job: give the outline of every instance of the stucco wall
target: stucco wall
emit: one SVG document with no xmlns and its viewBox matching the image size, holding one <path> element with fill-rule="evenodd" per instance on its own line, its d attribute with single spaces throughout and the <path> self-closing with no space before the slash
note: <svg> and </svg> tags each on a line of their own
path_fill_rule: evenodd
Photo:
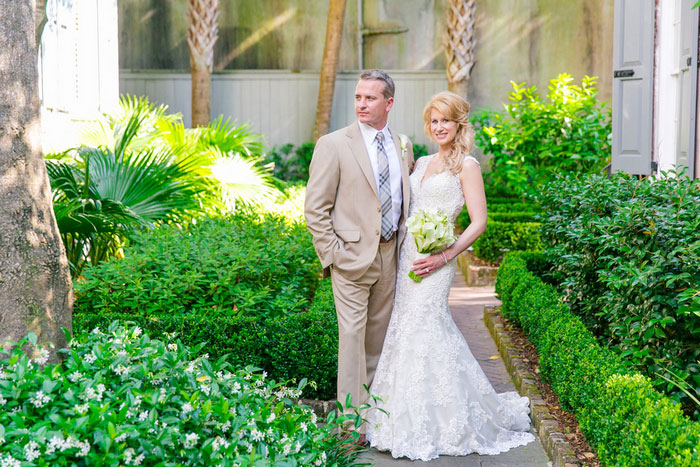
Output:
<svg viewBox="0 0 700 467">
<path fill-rule="evenodd" d="M 550 79 L 562 72 L 572 73 L 577 80 L 585 74 L 599 76 L 600 98 L 610 101 L 611 97 L 613 24 L 613 0 L 488 0 L 477 2 L 477 38 L 476 61 L 469 87 L 469 98 L 474 108 L 486 106 L 499 109 L 511 90 L 510 81 L 534 83 L 544 94 Z M 319 0 L 220 0 L 219 39 L 215 53 L 215 70 L 262 70 L 319 71 L 322 57 L 328 2 Z M 450 0 L 347 0 L 344 34 L 339 67 L 341 71 L 358 70 L 361 58 L 364 67 L 408 71 L 443 70 L 444 14 Z M 188 70 L 189 62 L 186 41 L 187 16 L 185 0 L 119 0 L 120 67 L 124 72 L 135 70 Z M 408 28 L 408 32 L 366 36 L 360 54 L 358 7 L 361 3 L 364 28 Z M 417 102 L 413 107 L 421 107 L 423 102 Z"/>
</svg>

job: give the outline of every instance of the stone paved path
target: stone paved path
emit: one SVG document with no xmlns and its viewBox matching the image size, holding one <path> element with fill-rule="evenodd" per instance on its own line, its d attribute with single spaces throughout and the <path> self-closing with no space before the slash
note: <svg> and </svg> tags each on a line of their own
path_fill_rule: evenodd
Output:
<svg viewBox="0 0 700 467">
<path fill-rule="evenodd" d="M 453 318 L 469 344 L 471 350 L 497 392 L 513 391 L 515 388 L 499 355 L 496 346 L 484 324 L 483 315 L 484 305 L 501 304 L 495 297 L 493 287 L 467 287 L 463 277 L 458 272 L 452 285 L 449 301 Z M 527 446 L 516 448 L 496 456 L 482 456 L 475 454 L 460 457 L 444 456 L 430 462 L 412 461 L 405 459 L 393 459 L 390 454 L 373 450 L 365 456 L 365 460 L 370 460 L 378 467 L 406 466 L 416 464 L 428 464 L 432 467 L 454 467 L 458 466 L 475 467 L 551 467 L 551 463 L 538 438 Z"/>
</svg>

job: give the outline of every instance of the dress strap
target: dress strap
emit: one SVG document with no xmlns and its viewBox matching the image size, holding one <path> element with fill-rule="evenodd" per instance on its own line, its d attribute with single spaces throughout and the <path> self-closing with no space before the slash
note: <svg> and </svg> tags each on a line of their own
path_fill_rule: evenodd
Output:
<svg viewBox="0 0 700 467">
<path fill-rule="evenodd" d="M 471 155 L 467 155 L 464 160 L 473 160 L 480 168 L 480 164 L 479 162 L 476 158 Z"/>
</svg>

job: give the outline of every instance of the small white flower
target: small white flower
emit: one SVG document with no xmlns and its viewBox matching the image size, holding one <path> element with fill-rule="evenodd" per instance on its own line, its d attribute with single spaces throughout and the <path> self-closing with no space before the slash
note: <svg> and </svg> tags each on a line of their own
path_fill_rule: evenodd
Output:
<svg viewBox="0 0 700 467">
<path fill-rule="evenodd" d="M 97 358 L 92 351 L 83 357 L 83 359 L 86 363 L 91 364 L 95 362 Z"/>
<path fill-rule="evenodd" d="M 222 447 L 225 449 L 229 447 L 230 443 L 226 440 L 223 438 L 219 436 L 217 436 L 212 445 L 213 450 L 216 451 L 220 449 Z"/>
<path fill-rule="evenodd" d="M 271 423 L 275 420 L 276 416 L 274 412 L 272 413 L 271 413 L 267 420 L 267 423 Z"/>
<path fill-rule="evenodd" d="M 39 457 L 41 453 L 38 448 L 38 444 L 32 440 L 24 446 L 24 451 L 25 457 L 27 461 L 31 462 Z"/>
<path fill-rule="evenodd" d="M 126 440 L 127 436 L 127 434 L 125 433 L 123 433 L 121 434 L 115 438 L 115 442 L 120 443 Z"/>
<path fill-rule="evenodd" d="M 84 457 L 87 456 L 91 448 L 91 447 L 88 441 L 83 441 L 85 442 L 79 442 L 75 443 L 75 447 L 78 447 L 79 449 L 78 453 L 76 455 L 80 457 Z"/>
<path fill-rule="evenodd" d="M 306 422 L 302 422 L 300 425 L 302 432 L 307 432 L 308 430 L 308 426 Z"/>
<path fill-rule="evenodd" d="M 144 411 L 140 413 L 138 417 L 139 421 L 143 422 L 144 421 L 147 419 L 148 419 L 149 413 L 149 411 Z"/>
<path fill-rule="evenodd" d="M 33 359 L 33 362 L 39 365 L 43 365 L 47 363 L 48 362 L 49 354 L 48 350 L 42 349 L 41 349 L 38 356 Z"/>
<path fill-rule="evenodd" d="M 51 398 L 40 390 L 35 394 L 34 398 L 31 398 L 30 400 L 34 406 L 38 408 L 42 407 L 51 400 Z"/>
<path fill-rule="evenodd" d="M 142 333 L 142 329 L 138 326 L 136 326 L 133 330 L 133 336 L 136 337 L 140 336 Z"/>
<path fill-rule="evenodd" d="M 0 395 L 0 406 L 4 406 L 7 402 L 7 400 L 3 397 Z"/>
<path fill-rule="evenodd" d="M 264 434 L 256 429 L 253 429 L 251 432 L 251 439 L 254 441 L 260 441 L 264 438 Z"/>
<path fill-rule="evenodd" d="M 74 406 L 75 411 L 83 415 L 87 412 L 89 408 L 89 404 L 87 403 L 83 403 L 85 404 L 82 404 Z"/>
<path fill-rule="evenodd" d="M 167 348 L 169 351 L 176 352 L 177 350 L 177 344 L 173 343 L 169 343 L 167 346 Z"/>
<path fill-rule="evenodd" d="M 195 433 L 188 433 L 187 435 L 186 433 L 184 445 L 185 449 L 190 449 L 194 447 L 199 439 L 199 435 Z"/>
<path fill-rule="evenodd" d="M 226 433 L 231 427 L 231 423 L 228 419 L 224 424 L 222 424 L 220 428 L 222 432 Z"/>
<path fill-rule="evenodd" d="M 74 371 L 74 372 L 68 375 L 69 380 L 74 383 L 82 379 L 83 378 L 83 374 L 82 373 L 78 371 Z"/>
<path fill-rule="evenodd" d="M 192 405 L 188 402 L 186 402 L 182 407 L 182 413 L 186 415 L 194 410 Z"/>
<path fill-rule="evenodd" d="M 15 459 L 10 455 L 9 454 L 0 458 L 0 467 L 21 467 L 21 464 L 19 460 Z"/>
<path fill-rule="evenodd" d="M 116 374 L 121 376 L 123 375 L 127 375 L 129 371 L 129 368 L 124 366 L 120 364 L 114 371 Z"/>
</svg>

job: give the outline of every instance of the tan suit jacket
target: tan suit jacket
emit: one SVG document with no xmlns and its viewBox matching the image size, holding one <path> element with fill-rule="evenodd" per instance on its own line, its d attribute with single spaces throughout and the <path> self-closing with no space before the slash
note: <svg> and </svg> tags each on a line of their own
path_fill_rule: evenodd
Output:
<svg viewBox="0 0 700 467">
<path fill-rule="evenodd" d="M 321 137 L 316 144 L 310 168 L 310 176 L 307 186 L 304 211 L 308 229 L 312 235 L 315 248 L 327 277 L 331 265 L 349 280 L 356 280 L 365 273 L 376 256 L 380 238 L 381 222 L 381 210 L 375 176 L 359 126 L 357 121 L 347 127 Z M 403 200 L 402 215 L 399 223 L 398 246 L 405 236 L 405 220 L 408 215 L 410 196 L 409 169 L 413 164 L 413 152 L 410 140 L 403 151 L 397 133 L 391 132 L 397 155 L 400 159 Z"/>
</svg>

